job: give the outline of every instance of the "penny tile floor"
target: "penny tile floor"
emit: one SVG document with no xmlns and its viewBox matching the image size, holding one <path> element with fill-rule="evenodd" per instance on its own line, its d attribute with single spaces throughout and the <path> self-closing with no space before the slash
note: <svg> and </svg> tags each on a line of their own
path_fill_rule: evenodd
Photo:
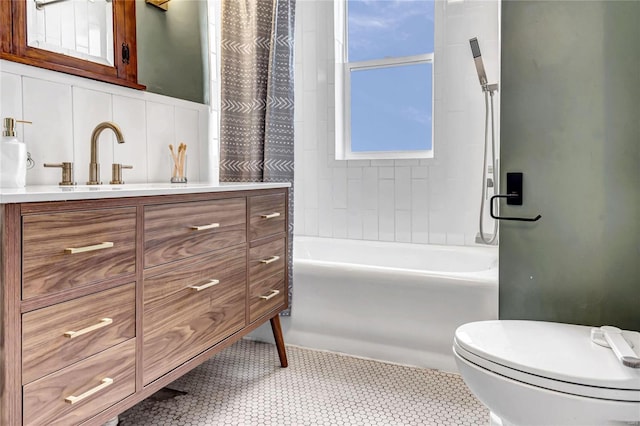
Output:
<svg viewBox="0 0 640 426">
<path fill-rule="evenodd" d="M 458 375 L 432 370 L 396 365 L 327 352 L 287 346 L 289 365 L 285 370 L 279 367 L 275 346 L 248 340 L 241 340 L 171 384 L 168 388 L 179 392 L 177 396 L 167 397 L 170 391 L 166 390 L 147 399 L 120 415 L 120 426 L 145 426 L 284 425 L 300 426 L 311 425 L 452 425 L 486 426 L 489 422 L 489 411 L 473 396 Z"/>
</svg>

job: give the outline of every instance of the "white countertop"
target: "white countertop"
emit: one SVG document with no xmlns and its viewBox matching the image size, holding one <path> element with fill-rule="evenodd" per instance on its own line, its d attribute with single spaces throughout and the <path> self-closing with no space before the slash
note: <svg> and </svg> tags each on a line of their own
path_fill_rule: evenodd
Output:
<svg viewBox="0 0 640 426">
<path fill-rule="evenodd" d="M 267 183 L 258 182 L 254 183 L 222 183 L 218 184 L 204 183 L 188 183 L 182 184 L 160 183 L 113 185 L 96 185 L 56 186 L 52 185 L 36 186 L 28 186 L 24 188 L 0 188 L 0 204 L 48 201 L 60 201 L 128 197 L 199 193 L 248 190 L 291 187 L 290 183 Z"/>
</svg>

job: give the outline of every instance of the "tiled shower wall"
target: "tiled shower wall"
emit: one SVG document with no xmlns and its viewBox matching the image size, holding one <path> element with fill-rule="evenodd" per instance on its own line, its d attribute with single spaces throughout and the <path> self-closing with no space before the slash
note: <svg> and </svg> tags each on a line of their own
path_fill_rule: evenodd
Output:
<svg viewBox="0 0 640 426">
<path fill-rule="evenodd" d="M 170 179 L 170 160 L 168 144 L 187 143 L 187 174 L 189 181 L 217 181 L 217 139 L 209 140 L 209 106 L 81 78 L 6 61 L 0 61 L 0 116 L 31 120 L 32 125 L 19 125 L 17 129 L 19 138 L 24 141 L 36 164 L 27 174 L 27 185 L 58 184 L 61 174 L 60 169 L 42 167 L 44 163 L 74 162 L 75 181 L 83 185 L 88 179 L 88 166 L 90 159 L 90 142 L 92 130 L 101 121 L 113 121 L 120 126 L 125 138 L 125 144 L 117 144 L 110 130 L 103 131 L 99 140 L 99 162 L 101 166 L 101 179 L 105 184 L 109 182 L 111 174 L 111 163 L 120 163 L 133 166 L 133 170 L 122 170 L 125 183 L 166 182 Z"/>
<path fill-rule="evenodd" d="M 295 235 L 455 245 L 474 245 L 478 226 L 481 191 L 484 120 L 484 99 L 479 84 L 468 42 L 471 37 L 478 37 L 490 83 L 498 80 L 499 66 L 499 1 L 436 1 L 435 92 L 434 123 L 434 159 L 408 160 L 338 161 L 334 159 L 335 126 L 333 18 L 333 2 L 326 0 L 298 0 L 296 15 L 296 102 Z M 498 111 L 498 96 L 495 97 L 496 115 Z"/>
</svg>

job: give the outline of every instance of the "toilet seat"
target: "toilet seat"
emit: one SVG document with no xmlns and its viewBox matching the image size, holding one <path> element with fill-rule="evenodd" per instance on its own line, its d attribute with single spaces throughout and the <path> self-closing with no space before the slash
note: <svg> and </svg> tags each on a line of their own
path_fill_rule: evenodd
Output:
<svg viewBox="0 0 640 426">
<path fill-rule="evenodd" d="M 454 342 L 454 350 L 457 355 L 479 367 L 523 383 L 542 388 L 579 396 L 617 401 L 640 402 L 640 370 L 623 366 L 610 349 L 594 344 L 590 338 L 590 327 L 566 324 L 533 321 L 501 320 L 499 321 L 485 321 L 465 324 L 456 330 Z M 637 352 L 640 345 L 640 340 L 635 346 Z"/>
</svg>

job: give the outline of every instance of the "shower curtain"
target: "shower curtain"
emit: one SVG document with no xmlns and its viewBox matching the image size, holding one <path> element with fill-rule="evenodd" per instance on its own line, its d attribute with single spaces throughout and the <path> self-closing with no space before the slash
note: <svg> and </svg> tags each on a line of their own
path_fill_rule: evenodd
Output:
<svg viewBox="0 0 640 426">
<path fill-rule="evenodd" d="M 290 182 L 288 211 L 289 254 L 289 281 L 288 286 L 290 307 L 292 299 L 293 195 L 294 149 L 294 96 L 293 59 L 295 0 L 222 0 L 221 55 L 220 182 Z M 290 308 L 282 314 L 290 315 Z"/>
</svg>

